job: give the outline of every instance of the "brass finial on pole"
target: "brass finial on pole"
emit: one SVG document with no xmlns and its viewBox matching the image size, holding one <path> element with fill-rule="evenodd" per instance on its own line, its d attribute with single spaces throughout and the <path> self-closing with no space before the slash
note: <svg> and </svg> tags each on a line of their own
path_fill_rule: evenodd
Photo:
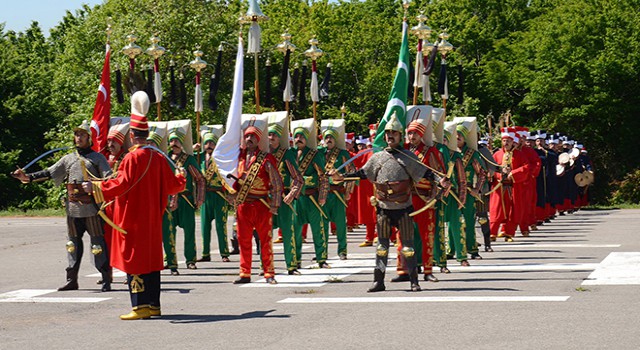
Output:
<svg viewBox="0 0 640 350">
<path fill-rule="evenodd" d="M 440 41 L 437 43 L 438 52 L 440 52 L 442 57 L 442 64 L 445 68 L 444 94 L 442 94 L 443 103 L 443 107 L 446 114 L 446 106 L 448 98 L 448 82 L 446 78 L 446 58 L 447 54 L 453 50 L 454 46 L 446 40 L 450 37 L 445 28 L 442 33 L 439 34 Z"/>
<path fill-rule="evenodd" d="M 135 66 L 135 57 L 142 53 L 143 49 L 139 46 L 135 44 L 137 37 L 134 33 L 134 31 L 130 31 L 132 32 L 126 37 L 129 42 L 121 51 L 124 54 L 129 57 L 129 65 L 130 71 L 134 72 Z"/>
<path fill-rule="evenodd" d="M 154 60 L 154 93 L 156 97 L 157 113 L 157 120 L 160 121 L 161 119 L 161 109 L 162 93 L 161 80 L 159 68 L 159 58 L 167 51 L 163 47 L 158 45 L 159 39 L 156 34 L 149 39 L 151 42 L 151 46 L 145 50 L 146 54 L 150 55 Z"/>
<path fill-rule="evenodd" d="M 289 71 L 290 56 L 297 48 L 291 41 L 292 35 L 288 33 L 288 29 L 285 33 L 281 34 L 282 42 L 276 45 L 276 50 L 282 52 L 285 56 L 283 64 L 283 68 L 282 77 L 284 80 L 283 99 L 285 103 L 285 109 L 287 113 L 287 116 L 289 116 L 290 110 L 290 102 L 292 99 L 292 89 Z"/>
<path fill-rule="evenodd" d="M 261 29 L 258 23 L 270 19 L 262 13 L 257 0 L 249 0 L 249 8 L 245 15 L 240 17 L 240 24 L 246 24 L 251 23 L 248 38 L 248 46 L 247 53 L 249 54 L 254 53 L 254 67 L 255 75 L 254 84 L 256 107 L 256 113 L 260 115 L 259 76 L 259 69 L 258 56 L 261 50 Z"/>
<path fill-rule="evenodd" d="M 308 42 L 312 46 L 304 52 L 305 56 L 312 60 L 312 70 L 311 93 L 311 98 L 313 102 L 313 117 L 316 121 L 317 111 L 317 103 L 319 100 L 319 92 L 317 76 L 317 59 L 323 56 L 324 52 L 316 46 L 320 43 L 319 42 L 314 35 Z"/>
<path fill-rule="evenodd" d="M 112 33 L 112 19 L 111 17 L 107 17 L 106 24 L 107 22 L 107 27 L 105 31 L 107 36 L 107 45 L 111 44 L 110 43 L 110 37 Z"/>
<path fill-rule="evenodd" d="M 201 143 L 200 124 L 200 115 L 203 110 L 203 101 L 202 90 L 200 85 L 201 79 L 201 70 L 205 69 L 208 65 L 206 61 L 202 60 L 203 53 L 200 49 L 200 45 L 196 45 L 196 50 L 192 52 L 196 58 L 190 62 L 189 66 L 196 71 L 196 84 L 194 102 L 194 109 L 196 113 L 196 125 L 197 139 L 199 144 Z M 200 153 L 198 153 L 198 164 L 200 164 Z"/>
<path fill-rule="evenodd" d="M 411 0 L 403 0 L 402 2 L 402 6 L 404 10 L 404 12 L 403 21 L 407 21 L 408 12 L 408 8 L 409 8 L 411 4 Z"/>
<path fill-rule="evenodd" d="M 419 15 L 416 18 L 419 24 L 411 28 L 410 32 L 415 35 L 418 39 L 417 52 L 416 56 L 415 69 L 414 84 L 413 105 L 417 105 L 417 100 L 419 92 L 419 88 L 421 85 L 421 79 L 426 79 L 428 78 L 423 76 L 424 64 L 422 49 L 423 42 L 426 40 L 432 31 L 431 28 L 424 24 L 428 17 L 424 15 L 424 11 L 421 11 Z M 425 91 L 423 91 L 424 96 Z"/>
</svg>

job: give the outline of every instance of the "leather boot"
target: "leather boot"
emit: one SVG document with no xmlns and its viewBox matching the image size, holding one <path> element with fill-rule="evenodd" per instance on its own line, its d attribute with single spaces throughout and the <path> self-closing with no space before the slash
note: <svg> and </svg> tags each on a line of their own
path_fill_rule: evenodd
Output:
<svg viewBox="0 0 640 350">
<path fill-rule="evenodd" d="M 481 224 L 481 228 L 484 240 L 484 248 L 485 252 L 493 252 L 493 250 L 491 247 L 491 240 L 489 223 L 487 222 L 488 223 Z"/>
<path fill-rule="evenodd" d="M 231 239 L 232 250 L 230 253 L 230 255 L 235 255 L 239 254 L 239 245 L 238 241 L 237 236 L 233 236 Z"/>
<path fill-rule="evenodd" d="M 67 283 L 61 287 L 58 288 L 58 291 L 61 291 L 76 290 L 79 288 L 78 281 L 78 272 L 72 269 L 67 269 Z"/>
<path fill-rule="evenodd" d="M 108 268 L 106 271 L 102 272 L 102 285 L 101 290 L 102 292 L 106 292 L 111 291 L 112 273 L 112 269 Z"/>
<path fill-rule="evenodd" d="M 418 274 L 417 269 L 413 269 L 413 270 L 410 274 L 411 291 L 415 292 L 420 291 L 421 291 L 421 288 L 418 281 Z"/>
<path fill-rule="evenodd" d="M 372 285 L 368 290 L 369 293 L 384 291 L 386 288 L 384 284 L 384 281 L 385 273 L 378 269 L 374 269 L 374 281 Z"/>
</svg>

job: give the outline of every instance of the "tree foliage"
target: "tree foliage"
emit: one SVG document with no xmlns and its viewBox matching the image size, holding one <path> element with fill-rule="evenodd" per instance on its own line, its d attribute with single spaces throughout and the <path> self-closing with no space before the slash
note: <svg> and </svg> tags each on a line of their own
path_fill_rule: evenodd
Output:
<svg viewBox="0 0 640 350">
<path fill-rule="evenodd" d="M 435 34 L 446 28 L 456 49 L 448 58 L 450 87 L 449 116 L 476 115 L 485 131 L 487 117 L 509 111 L 517 124 L 567 133 L 585 144 L 596 164 L 598 198 L 603 201 L 610 197 L 609 184 L 640 168 L 640 161 L 630 150 L 640 146 L 634 135 L 639 126 L 639 92 L 640 0 L 482 0 L 419 0 L 409 10 L 409 26 L 416 26 L 415 15 L 423 9 Z M 204 58 L 210 65 L 204 72 L 205 97 L 218 46 L 223 43 L 222 74 L 218 97 L 219 107 L 215 112 L 205 107 L 201 123 L 224 123 L 229 105 L 240 14 L 246 12 L 247 2 L 204 0 L 111 0 L 94 7 L 84 6 L 73 13 L 68 12 L 46 38 L 36 22 L 23 33 L 0 30 L 0 208 L 11 206 L 24 208 L 57 205 L 61 190 L 50 186 L 21 186 L 7 175 L 17 165 L 23 165 L 45 150 L 70 143 L 71 126 L 91 117 L 104 56 L 106 19 L 111 18 L 112 71 L 119 67 L 125 76 L 129 60 L 119 52 L 132 30 L 138 37 L 137 44 L 144 49 L 149 46 L 148 37 L 157 33 L 168 52 L 161 59 L 164 95 L 161 106 L 163 119 L 195 119 L 193 108 L 194 71 L 187 66 L 197 46 L 205 53 Z M 384 111 L 397 62 L 403 12 L 399 1 L 385 0 L 356 1 L 262 0 L 261 9 L 270 19 L 262 24 L 263 50 L 259 56 L 261 94 L 271 83 L 273 104 L 262 109 L 284 109 L 278 85 L 283 54 L 274 49 L 284 31 L 291 33 L 297 49 L 291 59 L 291 67 L 302 64 L 309 39 L 315 35 L 326 54 L 318 60 L 320 81 L 327 63 L 333 64 L 329 97 L 318 104 L 319 118 L 338 118 L 342 103 L 347 107 L 347 126 L 350 131 L 365 133 L 367 124 L 376 122 Z M 184 73 L 189 101 L 184 111 L 169 105 L 169 60 L 176 61 L 177 74 Z M 245 56 L 244 113 L 254 113 L 254 57 Z M 112 115 L 128 115 L 130 105 L 115 103 L 115 75 L 112 75 Z M 294 119 L 311 117 L 310 100 L 305 109 L 294 103 Z M 464 103 L 458 92 L 457 66 L 464 68 Z M 136 59 L 136 71 L 146 70 L 152 58 L 143 54 Z M 272 62 L 273 76 L 268 83 L 263 67 L 267 58 Z M 437 65 L 430 79 L 435 92 Z M 439 106 L 443 101 L 434 93 L 434 105 Z M 48 159 L 38 165 L 45 167 L 55 159 Z M 149 113 L 150 120 L 157 117 L 153 107 Z M 410 42 L 414 53 L 416 39 L 412 35 Z M 246 40 L 248 25 L 241 29 Z"/>
</svg>

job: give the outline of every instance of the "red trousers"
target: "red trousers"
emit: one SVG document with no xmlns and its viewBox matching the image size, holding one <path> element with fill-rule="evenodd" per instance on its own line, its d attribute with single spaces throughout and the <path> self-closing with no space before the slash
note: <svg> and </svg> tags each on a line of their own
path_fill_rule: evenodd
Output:
<svg viewBox="0 0 640 350">
<path fill-rule="evenodd" d="M 529 182 L 523 185 L 522 198 L 522 208 L 518 208 L 521 212 L 520 220 L 519 224 L 521 232 L 529 232 L 530 226 L 536 224 L 536 212 L 535 212 L 537 196 L 536 187 L 536 182 L 530 180 Z"/>
<path fill-rule="evenodd" d="M 366 225 L 366 236 L 365 240 L 368 241 L 373 241 L 377 235 L 375 229 L 376 231 L 376 224 L 374 223 L 369 223 L 367 224 Z"/>
<path fill-rule="evenodd" d="M 536 206 L 535 211 L 536 221 L 539 222 L 544 221 L 547 217 L 547 215 L 548 211 L 546 207 L 540 207 Z"/>
<path fill-rule="evenodd" d="M 501 188 L 490 195 L 490 235 L 495 238 L 499 232 L 501 224 L 504 224 L 501 231 L 507 236 L 514 237 L 519 218 L 515 206 L 514 195 L 509 193 L 508 189 Z"/>
<path fill-rule="evenodd" d="M 253 230 L 255 229 L 259 237 L 261 247 L 260 251 L 263 270 L 265 278 L 274 277 L 273 253 L 272 230 L 272 215 L 268 208 L 260 201 L 256 201 L 249 203 L 246 202 L 238 205 L 237 214 L 237 231 L 240 253 L 240 277 L 251 277 L 252 255 L 252 248 Z"/>
<path fill-rule="evenodd" d="M 555 207 L 548 203 L 545 204 L 546 218 L 544 219 L 548 219 L 552 217 L 556 214 L 556 210 Z"/>
<path fill-rule="evenodd" d="M 431 208 L 413 217 L 418 229 L 422 245 L 422 256 L 423 270 L 424 274 L 432 274 L 435 231 L 435 210 Z M 414 209 L 417 210 L 424 207 L 426 204 L 423 200 L 416 195 L 412 195 L 412 200 Z"/>
<path fill-rule="evenodd" d="M 353 227 L 355 226 L 357 222 L 356 221 L 358 209 L 357 207 L 358 203 L 357 199 L 357 195 L 354 190 L 354 192 L 351 196 L 346 210 L 347 223 L 347 227 Z"/>
</svg>

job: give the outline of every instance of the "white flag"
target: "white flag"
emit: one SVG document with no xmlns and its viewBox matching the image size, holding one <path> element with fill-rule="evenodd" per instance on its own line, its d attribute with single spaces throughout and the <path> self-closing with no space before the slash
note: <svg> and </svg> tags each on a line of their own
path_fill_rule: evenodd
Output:
<svg viewBox="0 0 640 350">
<path fill-rule="evenodd" d="M 241 36 L 239 38 L 234 77 L 234 83 L 230 107 L 226 123 L 226 131 L 219 140 L 214 150 L 213 156 L 218 168 L 219 173 L 224 180 L 228 190 L 232 190 L 235 180 L 227 177 L 228 173 L 237 176 L 238 160 L 240 152 L 240 146 L 242 138 L 241 121 L 243 98 L 242 100 L 243 88 L 243 42 Z"/>
<path fill-rule="evenodd" d="M 194 111 L 197 112 L 202 112 L 203 110 L 203 95 L 200 82 L 201 74 L 202 73 L 198 72 L 196 74 L 196 83 L 194 101 Z"/>
<path fill-rule="evenodd" d="M 283 92 L 283 101 L 286 102 L 290 102 L 293 100 L 292 95 L 293 97 L 292 89 L 292 85 L 291 78 L 289 70 L 287 70 L 287 77 L 284 91 Z"/>
<path fill-rule="evenodd" d="M 422 53 L 421 50 L 421 45 L 419 45 L 419 48 L 416 54 L 414 70 L 414 81 L 413 86 L 416 87 L 421 87 L 422 85 L 422 79 L 424 70 Z"/>
<path fill-rule="evenodd" d="M 310 89 L 311 95 L 311 100 L 314 102 L 319 102 L 320 98 L 319 97 L 319 93 L 318 80 L 317 73 L 316 69 L 315 69 L 313 69 Z M 315 61 L 314 63 L 314 68 L 315 68 Z"/>
<path fill-rule="evenodd" d="M 154 92 L 156 99 L 156 103 L 160 103 L 162 100 L 162 93 L 161 78 L 159 70 L 159 63 L 158 59 L 154 59 L 154 73 L 155 71 L 154 80 Z"/>
<path fill-rule="evenodd" d="M 426 102 L 431 102 L 432 100 L 431 92 L 430 87 L 430 75 L 423 75 L 422 85 L 423 93 L 423 101 Z"/>
</svg>

